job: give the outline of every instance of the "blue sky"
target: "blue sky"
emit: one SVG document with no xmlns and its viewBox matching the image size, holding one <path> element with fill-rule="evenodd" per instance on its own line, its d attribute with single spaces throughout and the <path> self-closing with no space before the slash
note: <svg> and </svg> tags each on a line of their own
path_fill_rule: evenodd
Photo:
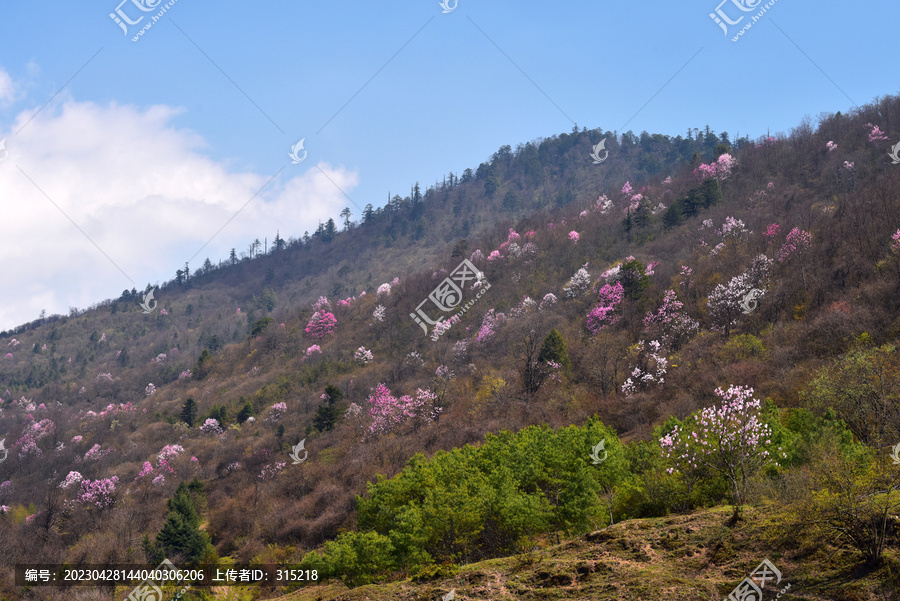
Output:
<svg viewBox="0 0 900 601">
<path fill-rule="evenodd" d="M 765 4 L 756 0 L 727 0 L 720 9 L 733 20 L 745 17 L 726 34 L 709 18 L 719 1 L 550 3 L 533 0 L 481 2 L 459 0 L 454 11 L 444 14 L 438 0 L 374 2 L 248 2 L 178 0 L 135 42 L 130 38 L 166 4 L 157 0 L 89 0 L 76 4 L 50 1 L 37 4 L 21 1 L 0 3 L 0 136 L 9 155 L 0 150 L 0 262 L 5 286 L 0 287 L 0 330 L 34 319 L 42 309 L 56 314 L 171 278 L 188 259 L 197 268 L 204 258 L 223 259 L 232 247 L 244 251 L 255 237 L 300 236 L 349 205 L 356 219 L 365 204 L 382 205 L 390 193 L 406 195 L 414 180 L 429 186 L 448 172 L 477 166 L 504 144 L 514 145 L 582 127 L 676 135 L 709 124 L 715 131 L 752 137 L 789 131 L 805 117 L 850 109 L 897 90 L 895 24 L 900 21 L 899 4 L 868 1 L 803 3 L 779 0 L 735 43 L 730 38 Z M 132 20 L 145 16 L 126 36 L 109 15 L 118 8 Z M 293 165 L 287 153 L 303 137 L 307 157 Z M 738 10 L 738 3 L 758 7 L 749 13 Z"/>
</svg>

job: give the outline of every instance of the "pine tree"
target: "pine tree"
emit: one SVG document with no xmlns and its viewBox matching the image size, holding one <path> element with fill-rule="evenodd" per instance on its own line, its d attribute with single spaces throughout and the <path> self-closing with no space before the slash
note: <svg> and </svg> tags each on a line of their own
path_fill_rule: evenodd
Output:
<svg viewBox="0 0 900 601">
<path fill-rule="evenodd" d="M 206 533 L 199 530 L 200 518 L 197 506 L 197 501 L 189 486 L 182 482 L 176 491 L 175 496 L 167 501 L 168 511 L 165 524 L 156 537 L 156 542 L 158 546 L 165 550 L 165 556 L 179 556 L 191 563 L 196 563 L 202 558 L 209 544 L 209 539 Z M 192 482 L 194 491 L 202 495 L 202 484 L 199 490 Z"/>
<path fill-rule="evenodd" d="M 183 405 L 181 416 L 182 421 L 188 425 L 188 427 L 193 427 L 194 423 L 195 423 L 198 409 L 196 402 L 192 398 L 188 398 Z"/>
<path fill-rule="evenodd" d="M 564 339 L 557 329 L 553 329 L 544 340 L 540 351 L 538 355 L 538 362 L 546 364 L 551 361 L 558 363 L 561 367 L 562 372 L 568 375 L 571 370 L 571 361 L 567 352 L 567 346 Z"/>
</svg>

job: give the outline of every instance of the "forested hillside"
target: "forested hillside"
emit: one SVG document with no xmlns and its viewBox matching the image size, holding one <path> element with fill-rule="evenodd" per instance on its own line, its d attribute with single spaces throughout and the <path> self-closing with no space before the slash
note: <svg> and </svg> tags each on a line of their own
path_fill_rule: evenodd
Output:
<svg viewBox="0 0 900 601">
<path fill-rule="evenodd" d="M 689 593 L 725 597 L 767 556 L 793 585 L 781 599 L 896 599 L 900 584 L 900 353 L 900 164 L 888 156 L 900 136 L 900 97 L 887 97 L 847 114 L 823 115 L 783 135 L 752 140 L 692 128 L 685 137 L 582 130 L 499 150 L 487 162 L 374 208 L 345 212 L 343 225 L 327 220 L 313 235 L 279 232 L 274 239 L 197 268 L 179 268 L 174 280 L 60 316 L 49 316 L 0 334 L 0 435 L 9 454 L 0 466 L 0 551 L 5 598 L 64 599 L 66 590 L 13 587 L 11 566 L 25 562 L 84 564 L 157 563 L 224 565 L 230 562 L 296 564 L 341 588 L 411 579 L 419 582 L 455 578 L 467 564 L 565 547 L 565 540 L 632 521 L 698 515 L 737 537 L 750 535 L 758 558 L 731 552 L 735 538 L 659 542 L 691 577 L 714 565 L 718 578 Z M 506 598 L 538 598 L 564 583 L 551 581 Z M 245 598 L 272 598 L 289 590 L 246 588 Z M 458 598 L 487 599 L 484 595 L 458 578 Z M 603 139 L 609 158 L 597 164 L 589 155 Z M 597 568 L 590 578 L 615 583 L 616 571 Z M 675 576 L 652 595 L 674 593 Z M 211 589 L 192 588 L 184 598 L 203 598 Z M 464 259 L 476 270 L 454 280 Z"/>
</svg>

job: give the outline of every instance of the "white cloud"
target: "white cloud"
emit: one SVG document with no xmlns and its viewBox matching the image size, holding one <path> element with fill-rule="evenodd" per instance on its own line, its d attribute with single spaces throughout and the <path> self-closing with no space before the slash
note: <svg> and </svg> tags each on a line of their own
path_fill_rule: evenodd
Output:
<svg viewBox="0 0 900 601">
<path fill-rule="evenodd" d="M 12 79 L 6 71 L 0 68 L 0 104 L 9 104 L 14 98 L 16 91 L 16 87 Z"/>
<path fill-rule="evenodd" d="M 232 171 L 201 153 L 206 144 L 201 136 L 169 124 L 182 110 L 162 105 L 144 109 L 114 103 L 107 106 L 68 100 L 54 109 L 46 108 L 18 134 L 14 135 L 36 111 L 20 114 L 7 137 L 8 159 L 0 163 L 0 222 L 5 225 L 0 240 L 0 260 L 7 285 L 0 287 L 0 330 L 35 319 L 41 310 L 65 314 L 70 306 L 84 307 L 132 288 L 171 279 L 176 271 L 205 244 L 209 243 L 191 263 L 192 269 L 200 266 L 204 258 L 224 259 L 232 246 L 242 251 L 255 237 L 273 236 L 279 228 L 283 238 L 317 228 L 319 219 L 334 216 L 349 203 L 334 184 L 348 192 L 359 183 L 356 172 L 326 164 L 288 166 L 304 172 L 283 182 L 274 181 L 254 198 L 272 175 Z M 231 219 L 227 225 L 210 243 L 210 239 Z"/>
</svg>

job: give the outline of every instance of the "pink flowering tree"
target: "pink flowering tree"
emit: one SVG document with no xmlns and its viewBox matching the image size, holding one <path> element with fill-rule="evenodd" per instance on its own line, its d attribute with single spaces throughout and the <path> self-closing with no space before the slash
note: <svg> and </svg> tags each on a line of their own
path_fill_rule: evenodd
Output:
<svg viewBox="0 0 900 601">
<path fill-rule="evenodd" d="M 575 232 L 574 230 L 569 232 L 568 236 L 570 240 L 576 243 L 578 242 L 580 238 L 580 234 L 576 231 Z"/>
<path fill-rule="evenodd" d="M 643 324 L 648 333 L 659 340 L 664 344 L 676 349 L 694 334 L 699 328 L 699 323 L 691 318 L 683 312 L 684 304 L 678 300 L 675 290 L 666 290 L 661 306 L 654 312 L 648 312 L 643 320 Z"/>
<path fill-rule="evenodd" d="M 115 503 L 116 486 L 119 480 L 118 476 L 113 476 L 110 478 L 105 478 L 92 481 L 85 479 L 80 481 L 81 487 L 79 492 L 75 498 L 76 502 L 82 505 L 98 509 L 101 513 L 101 520 L 103 511 L 112 507 Z"/>
<path fill-rule="evenodd" d="M 314 313 L 305 329 L 306 333 L 315 338 L 320 339 L 326 336 L 334 334 L 337 323 L 335 316 L 329 312 L 322 310 Z"/>
<path fill-rule="evenodd" d="M 224 432 L 218 420 L 213 418 L 209 418 L 200 426 L 200 430 L 206 433 L 211 434 L 220 434 Z"/>
<path fill-rule="evenodd" d="M 732 498 L 736 510 L 746 502 L 748 481 L 763 468 L 775 460 L 772 442 L 772 429 L 761 418 L 761 402 L 753 396 L 753 387 L 732 386 L 725 390 L 718 388 L 714 391 L 720 400 L 718 405 L 704 409 L 688 418 L 681 427 L 676 425 L 673 431 L 660 438 L 661 454 L 673 464 L 670 472 L 677 471 L 685 475 L 698 468 L 704 466 L 722 475 L 731 485 Z"/>
<path fill-rule="evenodd" d="M 719 156 L 717 160 L 709 164 L 702 164 L 695 169 L 693 173 L 700 181 L 711 178 L 714 178 L 721 182 L 730 176 L 735 165 L 736 161 L 732 155 L 725 153 Z"/>
<path fill-rule="evenodd" d="M 485 342 L 491 339 L 494 335 L 498 326 L 506 321 L 506 315 L 502 313 L 495 313 L 495 309 L 490 309 L 485 315 L 481 326 L 477 335 L 478 342 Z"/>
<path fill-rule="evenodd" d="M 900 253 L 900 228 L 892 235 L 891 250 L 896 253 Z"/>
<path fill-rule="evenodd" d="M 596 334 L 608 325 L 614 324 L 621 319 L 621 315 L 618 310 L 624 298 L 624 289 L 621 282 L 616 282 L 614 285 L 606 284 L 601 288 L 598 294 L 598 303 L 587 315 L 586 327 L 592 334 Z"/>
<path fill-rule="evenodd" d="M 418 389 L 415 397 L 407 395 L 396 398 L 384 384 L 379 384 L 372 395 L 368 399 L 369 409 L 368 413 L 372 420 L 369 429 L 369 435 L 377 435 L 386 434 L 395 430 L 403 424 L 409 421 L 414 421 L 417 430 L 421 423 L 426 423 L 434 421 L 442 410 L 434 405 L 438 397 L 428 389 Z"/>
<path fill-rule="evenodd" d="M 885 140 L 889 137 L 880 130 L 879 126 L 868 123 L 867 126 L 871 128 L 868 138 L 870 142 L 876 142 Z"/>
<path fill-rule="evenodd" d="M 785 242 L 780 251 L 778 257 L 778 262 L 783 262 L 794 256 L 801 254 L 803 250 L 810 248 L 811 244 L 811 237 L 810 233 L 795 227 L 789 233 L 786 238 Z"/>
</svg>

